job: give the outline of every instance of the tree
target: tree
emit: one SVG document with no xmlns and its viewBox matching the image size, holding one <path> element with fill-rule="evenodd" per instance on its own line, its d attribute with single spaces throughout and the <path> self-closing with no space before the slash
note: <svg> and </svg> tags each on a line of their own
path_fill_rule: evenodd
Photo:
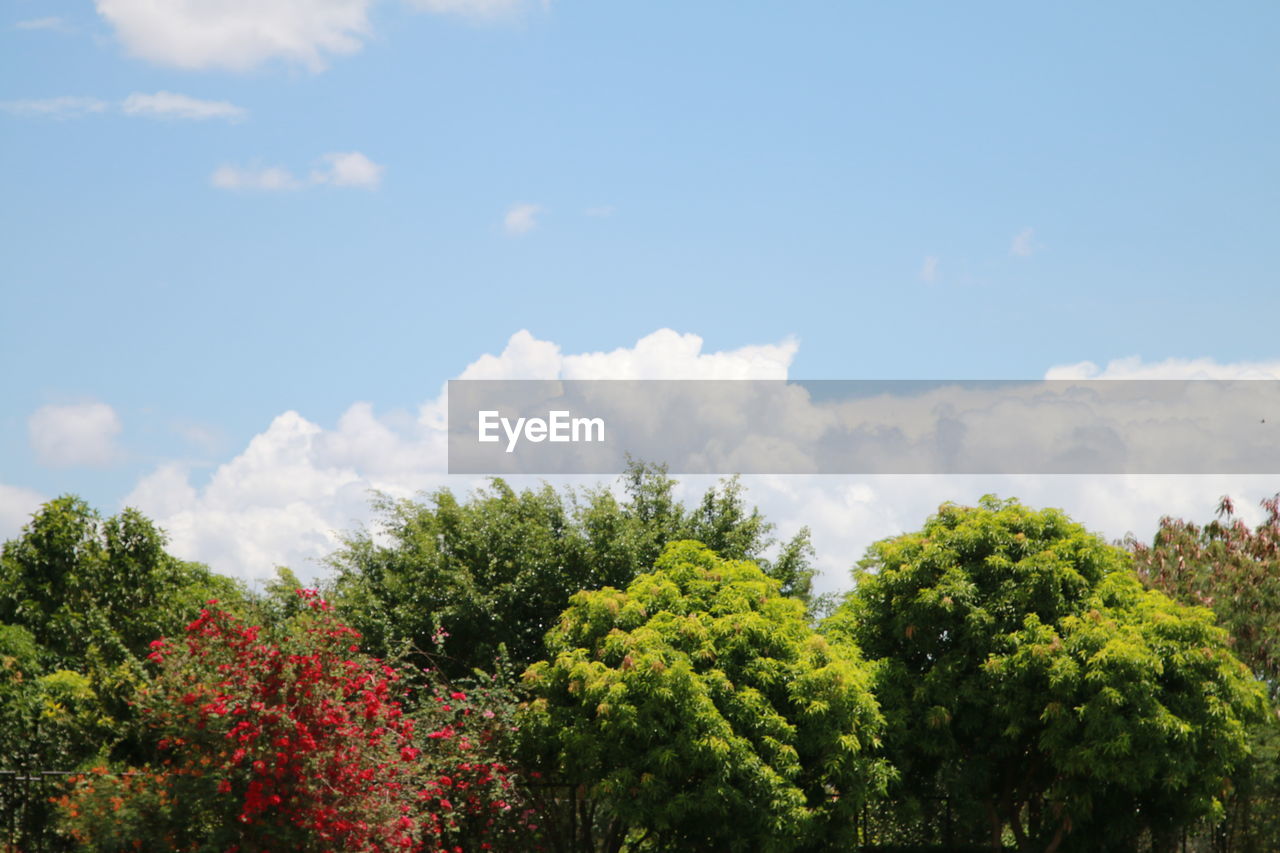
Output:
<svg viewBox="0 0 1280 853">
<path fill-rule="evenodd" d="M 803 603 L 780 594 L 780 585 L 748 561 L 724 560 L 702 544 L 690 541 L 668 544 L 652 571 L 635 577 L 624 592 L 613 588 L 577 593 L 548 638 L 550 659 L 533 665 L 525 676 L 535 696 L 525 730 L 528 746 L 554 778 L 585 789 L 594 811 L 583 815 L 580 839 L 603 851 L 693 849 L 744 850 L 836 849 L 852 841 L 853 816 L 866 798 L 884 788 L 889 768 L 873 754 L 883 722 L 870 689 L 870 671 L 851 648 L 834 648 L 807 625 Z"/>
<path fill-rule="evenodd" d="M 1035 510 L 987 495 L 976 508 L 944 504 L 920 531 L 877 542 L 859 564 L 855 589 L 824 627 L 833 637 L 853 639 L 876 665 L 878 695 L 890 724 L 887 753 L 904 775 L 897 796 L 906 801 L 937 791 L 949 797 L 966 817 L 985 816 L 992 845 L 998 850 L 1007 829 L 1021 850 L 1133 849 L 1145 833 L 1159 845 L 1200 816 L 1217 814 L 1229 775 L 1246 757 L 1245 723 L 1261 713 L 1263 691 L 1229 649 L 1226 636 L 1206 609 L 1186 607 L 1140 585 L 1125 551 L 1104 542 L 1056 510 Z"/>
<path fill-rule="evenodd" d="M 1151 546 L 1129 538 L 1125 543 L 1133 553 L 1135 570 L 1146 584 L 1186 603 L 1209 607 L 1229 634 L 1235 652 L 1268 686 L 1272 699 L 1280 698 L 1280 494 L 1260 502 L 1267 515 L 1256 528 L 1250 528 L 1235 512 L 1233 501 L 1224 496 L 1219 503 L 1217 518 L 1202 526 L 1191 522 L 1163 517 Z"/>
<path fill-rule="evenodd" d="M 1249 727 L 1253 756 L 1245 771 L 1237 774 L 1227 803 L 1228 819 L 1218 833 L 1225 844 L 1247 851 L 1280 849 L 1280 818 L 1273 805 L 1280 800 L 1280 725 L 1275 708 L 1280 704 L 1280 494 L 1260 502 L 1266 516 L 1252 529 L 1237 515 L 1230 497 L 1221 498 L 1216 518 L 1203 525 L 1164 516 L 1150 546 L 1129 537 L 1125 543 L 1133 554 L 1135 568 L 1144 583 L 1184 603 L 1209 607 L 1229 634 L 1233 650 L 1267 687 L 1274 712 Z"/>
<path fill-rule="evenodd" d="M 243 595 L 234 583 L 199 564 L 182 561 L 165 552 L 165 534 L 140 512 L 129 508 L 105 520 L 79 497 L 63 496 L 42 505 L 16 539 L 5 542 L 0 553 L 0 622 L 21 626 L 32 633 L 48 666 L 82 670 L 88 665 L 109 668 L 143 659 L 150 639 L 177 630 L 209 597 L 239 598 Z"/>
<path fill-rule="evenodd" d="M 436 662 L 451 676 L 494 667 L 495 659 L 505 654 L 519 670 L 544 656 L 543 637 L 578 590 L 626 586 L 635 575 L 651 566 L 667 541 L 696 537 L 726 557 L 755 559 L 784 583 L 786 593 L 805 598 L 808 594 L 810 549 L 807 529 L 782 547 L 774 563 L 763 559 L 773 544 L 771 527 L 756 510 L 747 511 L 739 482 L 728 480 L 706 494 L 695 511 L 686 510 L 674 497 L 675 484 L 661 467 L 633 464 L 624 478 L 627 499 L 620 501 L 607 489 L 559 493 L 549 485 L 519 493 L 499 478 L 464 502 L 445 489 L 433 493 L 425 503 L 379 498 L 380 531 L 362 530 L 346 538 L 343 548 L 330 560 L 337 573 L 333 597 L 376 654 L 388 655 L 399 649 L 431 650 L 439 631 L 447 632 L 446 656 Z"/>
<path fill-rule="evenodd" d="M 177 630 L 214 594 L 238 599 L 241 591 L 232 581 L 165 553 L 165 535 L 140 513 L 129 508 L 105 520 L 78 497 L 64 496 L 43 504 L 20 534 L 0 547 L 0 660 L 13 689 L 0 691 L 0 744 L 17 744 L 0 750 L 2 768 L 43 771 L 72 770 L 108 757 L 137 756 L 136 713 L 129 700 L 148 677 L 143 664 L 150 639 Z M 33 829 L 50 822 L 50 811 L 39 781 L 27 797 L 26 815 Z"/>
</svg>

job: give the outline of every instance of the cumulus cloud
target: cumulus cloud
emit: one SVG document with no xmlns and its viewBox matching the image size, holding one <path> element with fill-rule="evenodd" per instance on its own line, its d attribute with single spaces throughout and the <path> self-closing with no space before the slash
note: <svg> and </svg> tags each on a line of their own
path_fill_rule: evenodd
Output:
<svg viewBox="0 0 1280 853">
<path fill-rule="evenodd" d="M 777 344 L 755 345 L 722 352 L 703 352 L 703 339 L 695 334 L 681 334 L 669 329 L 661 329 L 641 339 L 633 347 L 621 347 L 611 351 L 564 355 L 557 344 L 535 338 L 529 331 L 523 330 L 513 335 L 500 355 L 484 354 L 465 368 L 459 379 L 785 379 L 791 362 L 798 350 L 798 342 L 791 337 Z"/>
<path fill-rule="evenodd" d="M 218 189 L 273 191 L 298 190 L 313 186 L 326 185 L 344 188 L 375 189 L 380 185 L 384 167 L 375 163 L 359 152 L 334 152 L 320 158 L 321 165 L 313 169 L 305 180 L 284 167 L 243 167 L 231 165 L 220 166 L 210 177 L 210 184 Z"/>
<path fill-rule="evenodd" d="M 600 205 L 590 207 L 585 210 L 586 216 L 594 218 L 607 218 L 612 216 L 616 211 L 615 207 L 611 205 Z"/>
<path fill-rule="evenodd" d="M 71 467 L 78 466 L 105 467 L 119 460 L 121 453 L 116 441 L 122 428 L 120 419 L 112 407 L 104 403 L 93 402 L 67 405 L 47 405 L 35 411 L 28 419 L 28 434 L 29 444 L 40 464 L 51 467 Z"/>
<path fill-rule="evenodd" d="M 1035 233 L 1034 228 L 1028 227 L 1024 227 L 1012 240 L 1009 251 L 1011 255 L 1019 257 L 1029 257 L 1042 247 L 1034 241 Z"/>
<path fill-rule="evenodd" d="M 97 98 L 73 96 L 60 96 L 48 98 L 15 100 L 0 102 L 0 109 L 17 116 L 39 117 L 65 119 L 103 113 L 110 108 L 109 102 Z"/>
<path fill-rule="evenodd" d="M 368 489 L 378 489 L 401 498 L 444 485 L 465 492 L 483 479 L 446 475 L 446 395 L 443 391 L 411 412 L 378 412 L 366 403 L 353 404 L 333 426 L 323 426 L 294 411 L 279 415 L 239 453 L 208 473 L 173 464 L 160 466 L 141 481 L 125 501 L 152 515 L 171 534 L 173 552 L 245 578 L 268 578 L 275 564 L 289 565 L 305 577 L 318 574 L 318 562 L 338 547 L 337 533 L 368 521 Z M 1161 514 L 1207 519 L 1222 494 L 1232 494 L 1247 512 L 1276 488 L 1274 478 L 1259 476 L 1074 476 L 953 475 L 869 476 L 819 475 L 753 475 L 742 478 L 749 495 L 786 538 L 804 525 L 811 527 L 818 553 L 819 591 L 849 588 L 851 566 L 874 540 L 917 527 L 945 500 L 971 504 L 986 492 L 1018 497 L 1035 506 L 1056 506 L 1111 540 L 1130 532 L 1149 539 Z M 787 379 L 799 346 L 794 340 L 708 352 L 700 336 L 663 329 L 625 347 L 599 352 L 567 352 L 558 344 L 521 331 L 511 336 L 501 351 L 476 358 L 459 376 L 468 379 L 602 379 Z M 682 476 L 682 496 L 693 498 L 718 478 Z M 1255 371 L 1258 365 L 1218 365 L 1201 359 L 1195 363 L 1237 376 Z M 557 483 L 598 482 L 607 477 L 556 478 Z M 535 479 L 514 477 L 514 485 L 533 484 Z"/>
<path fill-rule="evenodd" d="M 368 403 L 354 403 L 332 428 L 325 428 L 292 411 L 279 415 L 234 458 L 219 466 L 205 482 L 196 483 L 198 472 L 177 464 L 162 465 L 140 481 L 125 502 L 150 514 L 171 534 L 174 553 L 247 578 L 266 578 L 277 564 L 289 565 L 304 574 L 316 571 L 316 561 L 330 554 L 338 544 L 337 533 L 367 519 L 370 488 L 403 497 L 448 483 L 460 485 L 447 475 L 446 397 L 443 391 L 413 412 L 376 413 Z M 564 354 L 558 345 L 523 331 L 513 334 L 500 354 L 481 356 L 462 372 L 464 378 L 783 378 L 797 349 L 795 341 L 707 352 L 700 337 L 664 329 L 640 339 L 635 345 L 604 352 Z M 478 478 L 464 478 L 462 489 L 481 482 Z"/>
<path fill-rule="evenodd" d="M 921 280 L 927 283 L 931 283 L 935 281 L 937 277 L 939 262 L 938 258 L 932 255 L 925 257 L 920 270 L 919 276 Z"/>
<path fill-rule="evenodd" d="M 1257 503 L 1280 490 L 1273 475 L 992 475 L 806 476 L 755 475 L 742 478 L 751 498 L 787 537 L 803 526 L 810 526 L 817 554 L 815 587 L 819 593 L 849 589 L 853 565 L 870 544 L 882 538 L 915 529 L 944 502 L 971 504 L 984 494 L 1015 497 L 1032 506 L 1062 508 L 1077 521 L 1112 542 L 1131 534 L 1141 541 L 1151 541 L 1162 515 L 1205 521 L 1213 514 L 1221 495 L 1237 498 L 1237 511 L 1249 525 L 1260 523 L 1263 515 Z M 1280 362 L 1219 362 L 1211 358 L 1150 360 L 1132 357 L 1109 362 L 1104 369 L 1089 361 L 1049 368 L 1045 379 L 1280 379 Z"/>
<path fill-rule="evenodd" d="M 225 101 L 202 100 L 185 95 L 163 91 L 159 91 L 153 94 L 133 93 L 121 103 L 121 110 L 127 115 L 198 120 L 221 119 L 235 122 L 246 118 L 247 110 Z"/>
<path fill-rule="evenodd" d="M 1276 478 L 1264 476 L 1008 476 L 746 476 L 742 478 L 752 500 L 786 537 L 805 525 L 812 531 L 819 574 L 814 583 L 818 592 L 848 590 L 852 584 L 852 568 L 870 544 L 883 538 L 916 529 L 945 502 L 973 505 L 984 494 L 1018 498 L 1030 506 L 1062 508 L 1077 522 L 1111 542 L 1130 534 L 1149 543 L 1163 515 L 1203 521 L 1211 518 L 1221 495 L 1237 497 L 1237 508 L 1247 523 L 1256 524 L 1263 518 L 1257 502 L 1277 491 Z"/>
<path fill-rule="evenodd" d="M 244 72 L 274 59 L 297 65 L 320 72 L 332 57 L 358 52 L 370 34 L 368 15 L 373 0 L 240 0 L 96 0 L 97 11 L 112 27 L 128 51 L 137 57 L 162 65 L 188 69 L 226 69 Z"/>
</svg>

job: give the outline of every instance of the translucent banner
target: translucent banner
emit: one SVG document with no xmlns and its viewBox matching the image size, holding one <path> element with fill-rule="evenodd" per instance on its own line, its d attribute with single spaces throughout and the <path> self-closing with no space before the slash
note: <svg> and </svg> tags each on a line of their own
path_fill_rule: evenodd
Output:
<svg viewBox="0 0 1280 853">
<path fill-rule="evenodd" d="M 755 380 L 641 381 L 619 380 L 456 380 L 448 383 L 450 474 L 611 474 L 623 471 L 629 458 L 668 464 L 675 474 L 1280 474 L 1280 381 L 1146 380 L 936 381 Z"/>
</svg>

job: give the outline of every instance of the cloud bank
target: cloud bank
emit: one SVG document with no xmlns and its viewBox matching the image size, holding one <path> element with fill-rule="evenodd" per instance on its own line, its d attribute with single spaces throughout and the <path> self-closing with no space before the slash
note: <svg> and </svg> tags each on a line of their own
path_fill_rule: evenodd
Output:
<svg viewBox="0 0 1280 853">
<path fill-rule="evenodd" d="M 449 477 L 446 473 L 446 393 L 442 391 L 408 412 L 377 412 L 367 403 L 353 403 L 334 425 L 322 425 L 297 412 L 282 412 L 244 447 L 209 473 L 173 461 L 156 466 L 138 482 L 123 503 L 141 508 L 170 533 L 172 552 L 247 579 L 267 579 L 276 565 L 289 565 L 306 578 L 320 574 L 319 562 L 339 545 L 339 533 L 369 521 L 369 489 L 404 497 L 445 485 L 463 493 L 480 484 L 483 478 Z M 820 591 L 848 588 L 850 568 L 872 541 L 918 527 L 944 500 L 972 503 L 985 492 L 1018 497 L 1035 506 L 1059 506 L 1093 530 L 1115 539 L 1129 532 L 1149 538 L 1161 514 L 1208 519 L 1221 495 L 1235 495 L 1247 521 L 1258 522 L 1257 500 L 1276 492 L 1275 478 L 1255 476 L 840 476 L 816 474 L 743 477 L 749 499 L 760 506 L 785 539 L 805 524 L 812 528 L 820 574 L 815 584 Z M 512 335 L 500 352 L 480 356 L 458 378 L 594 379 L 599 378 L 787 379 L 799 347 L 794 340 L 708 352 L 699 336 L 663 329 L 613 351 L 572 353 L 525 330 Z M 41 451 L 51 463 L 111 459 L 118 425 L 102 403 L 100 408 L 45 407 L 34 423 L 53 426 Z M 1152 362 L 1130 359 L 1093 369 L 1100 375 L 1185 376 L 1187 371 L 1222 378 L 1261 374 L 1280 375 L 1280 364 L 1224 364 L 1205 359 Z M 12 536 L 42 497 L 31 490 L 0 485 L 0 533 Z M 713 476 L 681 477 L 680 495 L 692 499 L 717 480 Z M 556 478 L 554 484 L 600 482 L 602 478 Z M 1082 368 L 1074 365 L 1050 368 L 1047 376 Z M 516 477 L 515 486 L 533 485 L 537 480 Z"/>
<path fill-rule="evenodd" d="M 446 395 L 443 389 L 437 397 L 423 402 L 415 412 L 376 413 L 368 403 L 353 403 L 332 428 L 326 428 L 293 411 L 281 413 L 236 456 L 218 467 L 206 482 L 197 482 L 192 470 L 177 463 L 161 465 L 144 477 L 124 500 L 155 518 L 170 533 L 174 552 L 246 578 L 268 578 L 276 565 L 289 565 L 304 575 L 315 573 L 318 561 L 338 547 L 338 533 L 367 520 L 370 489 L 403 497 L 447 484 L 466 491 L 484 478 L 449 478 L 446 472 Z M 481 355 L 462 372 L 464 378 L 783 378 L 798 348 L 795 340 L 707 353 L 700 337 L 664 329 L 640 339 L 635 345 L 606 352 L 564 353 L 558 345 L 523 330 L 511 336 L 501 353 Z"/>
</svg>

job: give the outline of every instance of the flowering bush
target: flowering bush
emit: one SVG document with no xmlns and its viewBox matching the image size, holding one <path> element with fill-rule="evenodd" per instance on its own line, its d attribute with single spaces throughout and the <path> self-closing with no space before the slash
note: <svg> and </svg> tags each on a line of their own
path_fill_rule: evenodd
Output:
<svg viewBox="0 0 1280 853">
<path fill-rule="evenodd" d="M 499 684 L 469 686 L 467 690 L 441 689 L 430 698 L 416 714 L 425 744 L 419 757 L 422 786 L 416 795 L 423 808 L 419 820 L 426 850 L 535 850 L 539 827 L 533 810 L 524 804 L 524 795 L 508 758 L 512 750 L 514 696 Z"/>
<path fill-rule="evenodd" d="M 501 837 L 520 830 L 523 814 L 513 807 L 514 784 L 507 765 L 487 758 L 497 713 L 479 707 L 459 690 L 436 697 L 416 716 L 405 712 L 403 675 L 396 668 L 358 652 L 359 635 L 334 617 L 327 603 L 313 591 L 300 590 L 307 609 L 282 636 L 270 640 L 224 611 L 205 608 L 180 640 L 156 640 L 149 655 L 159 673 L 137 699 L 157 754 L 151 765 L 116 775 L 101 771 L 78 778 L 61 804 L 69 833 L 90 848 L 255 851 L 282 850 L 436 850 L 495 849 L 485 836 Z M 419 718 L 429 725 L 419 732 Z"/>
</svg>

